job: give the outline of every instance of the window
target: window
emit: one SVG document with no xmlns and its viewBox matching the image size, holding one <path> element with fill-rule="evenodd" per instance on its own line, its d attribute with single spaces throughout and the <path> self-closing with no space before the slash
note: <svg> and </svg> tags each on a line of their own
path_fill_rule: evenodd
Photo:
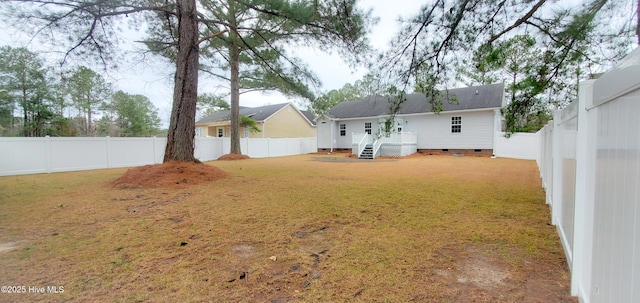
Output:
<svg viewBox="0 0 640 303">
<path fill-rule="evenodd" d="M 224 137 L 224 129 L 222 128 L 217 128 L 217 137 Z"/>
<path fill-rule="evenodd" d="M 248 127 L 244 127 L 244 137 L 247 138 L 249 137 L 249 129 Z"/>
<path fill-rule="evenodd" d="M 461 133 L 461 116 L 455 116 L 451 118 L 451 133 Z"/>
<path fill-rule="evenodd" d="M 202 137 L 202 128 L 196 128 L 196 137 Z"/>
<path fill-rule="evenodd" d="M 340 136 L 346 136 L 346 124 L 340 124 L 339 127 L 339 132 Z"/>
<path fill-rule="evenodd" d="M 365 132 L 366 133 L 370 135 L 372 134 L 372 123 L 370 122 L 365 122 L 364 130 Z"/>
</svg>

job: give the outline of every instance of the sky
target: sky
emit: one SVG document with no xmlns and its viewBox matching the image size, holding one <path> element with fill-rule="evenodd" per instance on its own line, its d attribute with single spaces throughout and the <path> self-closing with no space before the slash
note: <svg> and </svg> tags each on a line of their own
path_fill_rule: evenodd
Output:
<svg viewBox="0 0 640 303">
<path fill-rule="evenodd" d="M 148 97 L 157 108 L 164 126 L 168 125 L 172 102 L 174 68 L 161 59 L 149 57 L 144 58 L 139 54 L 126 54 L 118 70 L 111 70 L 103 75 L 113 86 L 114 90 L 121 90 L 130 94 L 140 94 Z M 371 30 L 369 37 L 372 46 L 379 50 L 386 50 L 392 38 L 399 30 L 400 26 L 397 21 L 399 17 L 410 17 L 418 11 L 423 1 L 409 0 L 362 0 L 360 6 L 373 9 L 372 15 L 379 18 L 379 22 Z M 305 48 L 291 51 L 297 56 L 303 60 L 322 82 L 321 91 L 325 92 L 334 89 L 340 88 L 347 83 L 353 83 L 363 77 L 368 72 L 363 67 L 353 70 L 336 54 L 328 54 L 320 50 Z M 294 101 L 276 92 L 263 93 L 259 92 L 253 92 L 240 95 L 240 106 L 253 107 Z M 28 35 L 4 27 L 0 32 L 0 45 L 24 46 L 33 51 L 37 52 L 38 45 L 34 42 L 28 42 Z M 223 93 L 229 92 L 202 74 L 199 80 L 199 93 Z M 140 37 L 130 33 L 124 33 L 124 37 L 130 41 L 124 44 L 124 48 L 141 48 L 139 43 L 133 42 Z M 100 67 L 92 68 L 97 71 L 103 71 Z M 304 109 L 305 104 L 296 103 Z"/>
<path fill-rule="evenodd" d="M 127 53 L 120 63 L 118 71 L 110 71 L 104 75 L 110 83 L 114 84 L 114 90 L 121 90 L 130 94 L 140 94 L 149 98 L 159 110 L 159 114 L 165 128 L 168 124 L 172 101 L 174 67 L 159 58 L 145 57 L 136 53 Z M 369 37 L 372 46 L 379 50 L 386 50 L 394 35 L 398 33 L 400 26 L 398 18 L 402 17 L 406 18 L 411 17 L 418 12 L 425 0 L 361 0 L 360 6 L 373 9 L 372 16 L 379 18 L 379 22 L 371 30 Z M 328 54 L 319 49 L 304 48 L 291 51 L 297 56 L 307 63 L 309 67 L 318 77 L 322 83 L 321 91 L 325 92 L 334 89 L 340 88 L 347 83 L 353 83 L 363 77 L 367 72 L 365 68 L 352 69 L 336 54 Z M 250 107 L 294 101 L 276 92 L 267 93 L 253 92 L 240 95 L 240 105 Z M 34 42 L 26 43 L 28 36 L 6 28 L 0 28 L 0 45 L 25 46 L 36 53 L 38 46 Z M 222 88 L 206 76 L 201 75 L 199 82 L 199 93 L 228 93 L 228 88 Z M 123 48 L 142 49 L 142 44 L 133 41 L 139 40 L 141 35 L 123 32 L 123 37 L 129 37 L 129 42 L 123 44 Z M 296 103 L 304 109 L 305 104 Z M 100 66 L 93 70 L 101 71 Z M 568 2 L 580 2 L 574 0 Z"/>
<path fill-rule="evenodd" d="M 149 63 L 135 65 L 119 74 L 120 79 L 113 83 L 125 92 L 146 95 L 158 107 L 163 120 L 168 123 L 171 107 L 173 83 L 173 67 L 160 64 L 155 66 Z M 380 50 L 386 49 L 393 36 L 399 31 L 400 27 L 397 21 L 399 17 L 408 17 L 417 12 L 423 2 L 414 0 L 365 0 L 360 2 L 363 7 L 373 9 L 373 16 L 378 17 L 379 21 L 371 30 L 368 37 L 373 47 Z M 363 68 L 353 70 L 336 54 L 328 54 L 320 50 L 306 48 L 299 50 L 293 50 L 294 54 L 303 60 L 322 82 L 321 92 L 340 88 L 347 83 L 353 83 L 363 77 L 368 72 Z M 253 92 L 240 95 L 240 106 L 251 107 L 289 102 L 294 101 L 276 92 Z M 199 93 L 225 93 L 225 88 L 216 88 L 216 83 L 202 75 L 199 80 Z M 297 103 L 300 108 L 306 105 Z"/>
</svg>

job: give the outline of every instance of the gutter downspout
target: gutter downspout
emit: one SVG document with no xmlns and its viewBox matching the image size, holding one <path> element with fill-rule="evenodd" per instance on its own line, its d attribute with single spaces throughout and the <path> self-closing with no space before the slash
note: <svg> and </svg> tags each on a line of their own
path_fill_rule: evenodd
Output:
<svg viewBox="0 0 640 303">
<path fill-rule="evenodd" d="M 332 119 L 330 119 L 330 149 L 330 153 L 334 152 L 333 151 L 333 132 L 334 134 L 333 130 L 334 120 Z"/>
</svg>

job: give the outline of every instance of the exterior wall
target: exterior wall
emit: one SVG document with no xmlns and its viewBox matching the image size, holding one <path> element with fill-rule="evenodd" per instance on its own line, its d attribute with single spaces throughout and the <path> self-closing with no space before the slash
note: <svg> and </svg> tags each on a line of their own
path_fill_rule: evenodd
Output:
<svg viewBox="0 0 640 303">
<path fill-rule="evenodd" d="M 494 121 L 495 115 L 493 110 L 485 111 L 465 112 L 416 115 L 403 117 L 398 117 L 404 119 L 404 131 L 415 132 L 418 134 L 418 149 L 493 149 L 494 141 Z M 461 133 L 455 133 L 451 132 L 451 116 L 462 116 Z"/>
<path fill-rule="evenodd" d="M 336 147 L 343 149 L 352 149 L 352 133 L 364 133 L 365 129 L 365 122 L 372 122 L 372 134 L 375 135 L 378 129 L 378 123 L 377 118 L 366 118 L 364 119 L 360 119 L 346 120 L 336 121 L 336 126 L 334 130 L 334 135 L 336 139 Z M 339 128 L 340 124 L 346 124 L 346 129 L 345 136 L 340 136 L 340 132 Z"/>
<path fill-rule="evenodd" d="M 330 150 L 334 147 L 335 141 L 337 137 L 336 129 L 337 127 L 335 122 L 325 117 L 321 117 L 317 119 L 317 145 L 319 150 Z M 334 144 L 331 144 L 333 140 Z"/>
<path fill-rule="evenodd" d="M 221 128 L 223 129 L 223 137 L 229 137 L 230 135 L 230 126 L 228 125 L 217 125 L 215 126 L 209 126 L 207 127 L 207 131 L 205 136 L 210 137 L 218 137 L 218 129 Z M 205 134 L 205 132 L 202 133 Z"/>
<path fill-rule="evenodd" d="M 249 131 L 249 138 L 302 138 L 317 137 L 316 127 L 308 122 L 304 116 L 292 105 L 288 104 L 263 122 L 257 122 L 257 127 L 262 131 L 253 133 Z M 196 125 L 196 129 L 202 129 L 202 137 L 218 137 L 218 128 L 222 127 L 224 131 L 223 137 L 230 137 L 231 131 L 229 121 L 223 122 L 216 122 L 203 125 Z M 244 127 L 240 127 L 240 138 L 245 138 L 245 132 Z"/>
<path fill-rule="evenodd" d="M 414 144 L 404 144 L 402 145 L 384 145 L 380 147 L 380 156 L 387 157 L 400 157 L 407 156 L 413 154 L 417 152 L 416 145 Z"/>
<path fill-rule="evenodd" d="M 299 111 L 290 104 L 289 104 L 264 121 L 263 132 L 254 134 L 256 137 L 275 138 L 298 138 L 316 137 L 317 134 L 316 127 L 312 125 L 303 117 Z"/>
<path fill-rule="evenodd" d="M 256 125 L 260 131 L 261 132 L 253 132 L 249 131 L 249 138 L 264 138 L 268 137 L 264 134 L 264 123 L 260 122 L 257 122 Z M 240 136 L 241 138 L 245 138 L 245 129 L 244 127 L 240 127 Z"/>
<path fill-rule="evenodd" d="M 399 115 L 395 121 L 401 124 L 404 132 L 414 132 L 418 134 L 418 142 L 417 149 L 422 150 L 458 149 L 474 150 L 476 149 L 493 150 L 494 143 L 496 115 L 493 109 L 483 111 L 472 111 L 435 114 L 431 113 L 414 115 Z M 335 121 L 333 125 L 334 143 L 334 148 L 345 149 L 352 149 L 352 133 L 364 133 L 365 122 L 372 122 L 372 135 L 379 132 L 384 118 L 375 117 L 363 118 Z M 328 129 L 332 125 L 328 123 L 323 124 L 319 121 L 318 127 L 323 129 L 318 131 L 319 144 L 326 144 L 329 148 L 330 139 L 324 138 L 330 134 Z M 452 116 L 462 116 L 461 133 L 451 133 L 451 120 Z M 339 124 L 346 124 L 346 136 L 340 136 Z"/>
<path fill-rule="evenodd" d="M 493 149 L 419 149 L 418 152 L 423 154 L 434 155 L 463 155 L 470 156 L 470 155 L 491 157 L 493 154 Z"/>
</svg>

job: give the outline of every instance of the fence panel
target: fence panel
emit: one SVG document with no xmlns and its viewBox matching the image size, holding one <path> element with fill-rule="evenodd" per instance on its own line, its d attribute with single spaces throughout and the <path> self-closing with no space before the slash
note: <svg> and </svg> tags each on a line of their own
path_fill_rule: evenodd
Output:
<svg viewBox="0 0 640 303">
<path fill-rule="evenodd" d="M 287 154 L 287 143 L 286 139 L 270 139 L 269 142 L 269 157 L 273 157 L 286 156 Z"/>
<path fill-rule="evenodd" d="M 595 235 L 593 242 L 593 267 L 591 296 L 594 302 L 631 302 L 640 296 L 640 224 L 639 186 L 640 182 L 640 125 L 637 120 L 640 115 L 640 88 L 635 91 L 613 99 L 598 107 L 598 125 L 596 158 L 594 227 Z"/>
<path fill-rule="evenodd" d="M 108 167 L 126 167 L 144 165 L 158 163 L 162 163 L 164 152 L 164 147 L 166 144 L 166 138 L 159 138 L 151 137 L 149 138 L 139 138 L 136 140 L 131 140 L 127 138 L 111 138 L 107 140 L 109 145 L 108 150 Z"/>
<path fill-rule="evenodd" d="M 108 163 L 107 157 L 108 153 L 108 144 L 106 138 L 50 138 L 50 162 L 51 172 L 73 171 L 83 169 L 91 169 L 108 168 Z"/>
<path fill-rule="evenodd" d="M 580 83 L 579 102 L 554 115 L 554 121 L 540 130 L 541 144 L 539 165 L 543 186 L 546 190 L 554 224 L 556 224 L 572 270 L 572 294 L 578 296 L 581 302 L 635 302 L 640 296 L 640 198 L 640 122 L 640 76 L 640 49 L 636 49 L 613 69 L 597 79 Z"/>
<path fill-rule="evenodd" d="M 244 139 L 247 140 L 247 155 L 253 158 L 263 158 L 270 157 L 269 148 L 271 139 L 267 138 L 257 138 L 255 139 Z"/>
<path fill-rule="evenodd" d="M 45 173 L 48 171 L 49 155 L 49 144 L 47 139 L 43 138 L 37 138 L 41 140 L 32 140 L 35 138 L 20 138 L 0 137 L 0 176 L 7 175 Z"/>
<path fill-rule="evenodd" d="M 505 137 L 505 133 L 498 133 L 495 139 L 494 156 L 499 157 L 532 160 L 538 160 L 540 148 L 540 133 L 514 133 L 508 138 Z"/>
<path fill-rule="evenodd" d="M 224 149 L 224 143 L 225 139 L 216 137 L 196 137 L 195 148 L 194 156 L 201 161 L 209 161 L 217 159 L 221 156 L 225 154 Z"/>
<path fill-rule="evenodd" d="M 573 254 L 574 217 L 575 203 L 576 165 L 577 113 L 578 102 L 575 101 L 558 113 L 558 123 L 556 128 L 557 144 L 555 148 L 558 161 L 554 163 L 560 173 L 555 182 L 560 182 L 556 187 L 553 210 L 554 220 L 558 224 L 558 228 L 568 259 L 571 265 Z"/>
<path fill-rule="evenodd" d="M 0 176 L 96 169 L 118 167 L 126 167 L 162 163 L 166 138 L 112 138 L 106 137 L 92 138 L 81 137 L 51 138 L 44 138 L 0 138 Z M 241 143 L 242 152 L 254 158 L 285 156 L 315 152 L 317 144 L 316 138 L 274 139 L 264 138 L 242 138 Z M 217 159 L 230 151 L 230 138 L 205 137 L 195 139 L 195 157 L 203 162 Z"/>
</svg>

